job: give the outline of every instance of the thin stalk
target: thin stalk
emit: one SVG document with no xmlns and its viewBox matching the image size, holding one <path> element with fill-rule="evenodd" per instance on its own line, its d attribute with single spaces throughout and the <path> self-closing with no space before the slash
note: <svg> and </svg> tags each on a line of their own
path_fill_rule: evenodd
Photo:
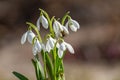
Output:
<svg viewBox="0 0 120 80">
<path fill-rule="evenodd" d="M 56 78 L 56 70 L 57 72 L 56 63 L 56 47 L 55 47 L 53 52 L 54 62 L 54 80 L 58 80 Z"/>
<path fill-rule="evenodd" d="M 65 80 L 64 68 L 63 60 L 61 60 L 62 67 L 63 73 L 62 79 Z"/>
<path fill-rule="evenodd" d="M 47 72 L 46 65 L 46 57 L 44 52 L 43 51 L 44 58 L 43 62 L 44 60 L 44 69 L 45 79 L 47 79 L 46 72 Z"/>
<path fill-rule="evenodd" d="M 68 11 L 63 17 L 61 23 L 63 26 L 64 24 L 64 23 L 67 17 L 71 17 L 67 14 L 71 13 Z"/>
<path fill-rule="evenodd" d="M 50 24 L 50 31 L 52 35 L 52 37 L 55 37 L 55 35 L 52 25 L 53 21 L 55 16 L 54 15 L 51 19 Z"/>
</svg>

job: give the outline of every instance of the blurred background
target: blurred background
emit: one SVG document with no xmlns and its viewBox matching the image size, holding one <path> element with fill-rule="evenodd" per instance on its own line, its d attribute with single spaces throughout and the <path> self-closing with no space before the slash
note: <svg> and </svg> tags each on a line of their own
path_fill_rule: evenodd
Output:
<svg viewBox="0 0 120 80">
<path fill-rule="evenodd" d="M 120 58 L 120 0 L 73 0 L 57 0 L 59 1 L 53 0 L 0 0 L 0 80 L 17 80 L 17 79 L 12 73 L 12 71 L 17 71 L 25 75 L 31 79 L 29 80 L 35 80 L 34 69 L 31 62 L 31 58 L 33 58 L 31 47 L 31 45 L 27 43 L 24 45 L 20 45 L 20 40 L 22 35 L 27 29 L 26 21 L 29 21 L 34 23 L 35 24 L 37 19 L 39 16 L 39 12 L 38 8 L 41 8 L 48 12 L 48 13 L 52 18 L 52 16 L 56 16 L 57 18 L 62 17 L 67 11 L 71 11 L 70 15 L 71 15 L 73 19 L 77 20 L 80 24 L 82 28 L 75 33 L 74 32 L 70 32 L 71 34 L 65 38 L 66 41 L 72 44 L 75 50 L 75 55 L 66 54 L 64 61 L 65 66 L 66 80 L 120 80 L 120 62 L 119 64 Z M 45 30 L 44 29 L 40 31 L 43 34 Z"/>
</svg>

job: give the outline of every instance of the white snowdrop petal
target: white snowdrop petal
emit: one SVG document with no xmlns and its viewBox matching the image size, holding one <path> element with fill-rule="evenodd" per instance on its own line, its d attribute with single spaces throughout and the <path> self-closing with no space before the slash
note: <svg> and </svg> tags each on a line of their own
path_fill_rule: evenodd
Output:
<svg viewBox="0 0 120 80">
<path fill-rule="evenodd" d="M 47 40 L 46 47 L 46 51 L 50 52 L 51 48 L 49 42 Z"/>
<path fill-rule="evenodd" d="M 79 23 L 75 20 L 72 19 L 71 21 L 74 26 L 78 28 L 76 29 L 80 29 L 80 27 Z"/>
<path fill-rule="evenodd" d="M 26 41 L 28 33 L 28 30 L 27 32 L 23 34 L 21 40 L 21 44 L 24 44 Z"/>
<path fill-rule="evenodd" d="M 60 49 L 63 51 L 67 50 L 66 49 L 66 47 L 63 41 L 60 45 Z"/>
<path fill-rule="evenodd" d="M 73 26 L 75 25 L 70 25 L 70 29 L 75 32 L 77 31 L 77 27 Z"/>
<path fill-rule="evenodd" d="M 59 30 L 59 25 L 58 27 L 57 22 L 56 20 L 53 24 L 53 28 L 54 32 L 58 32 Z"/>
<path fill-rule="evenodd" d="M 69 34 L 69 32 L 67 28 L 63 26 L 63 31 L 67 34 Z"/>
<path fill-rule="evenodd" d="M 54 48 L 56 41 L 56 40 L 51 37 L 48 39 L 48 40 L 51 47 L 52 48 Z"/>
<path fill-rule="evenodd" d="M 42 43 L 41 42 L 41 46 L 44 51 L 46 51 L 45 45 Z"/>
<path fill-rule="evenodd" d="M 57 20 L 57 23 L 59 27 L 60 31 L 63 31 L 63 27 Z"/>
<path fill-rule="evenodd" d="M 46 18 L 42 15 L 41 18 L 41 22 L 44 28 L 47 29 L 48 29 L 48 22 Z"/>
<path fill-rule="evenodd" d="M 35 45 L 39 53 L 40 52 L 41 52 L 42 47 L 41 46 L 40 42 L 37 40 L 36 39 Z"/>
<path fill-rule="evenodd" d="M 35 45 L 34 45 L 32 49 L 32 50 L 34 57 L 37 53 L 37 49 Z"/>
<path fill-rule="evenodd" d="M 58 57 L 61 58 L 62 58 L 63 54 L 63 51 L 60 49 L 58 49 Z"/>
<path fill-rule="evenodd" d="M 55 21 L 56 25 L 58 28 L 58 30 L 63 31 L 62 25 L 59 23 L 61 22 Z"/>
<path fill-rule="evenodd" d="M 55 32 L 57 38 L 61 36 L 62 36 L 61 32 L 59 31 L 57 32 Z"/>
<path fill-rule="evenodd" d="M 32 41 L 35 36 L 35 34 L 31 31 L 29 31 L 28 34 L 28 43 L 29 41 L 32 45 Z"/>
<path fill-rule="evenodd" d="M 74 54 L 74 49 L 73 48 L 69 43 L 65 43 L 67 48 L 70 53 Z"/>
<path fill-rule="evenodd" d="M 54 44 L 53 41 L 49 40 L 49 44 L 51 48 L 54 48 Z"/>
<path fill-rule="evenodd" d="M 37 20 L 36 25 L 39 31 L 40 29 L 40 16 Z"/>
</svg>

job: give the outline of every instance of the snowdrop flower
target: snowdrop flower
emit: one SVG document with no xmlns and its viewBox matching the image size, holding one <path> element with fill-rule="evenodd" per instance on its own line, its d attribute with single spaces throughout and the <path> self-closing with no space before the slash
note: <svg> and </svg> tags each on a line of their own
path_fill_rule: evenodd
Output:
<svg viewBox="0 0 120 80">
<path fill-rule="evenodd" d="M 28 43 L 29 41 L 32 45 L 32 41 L 35 36 L 35 35 L 31 30 L 26 32 L 25 32 L 22 37 L 21 40 L 21 44 L 24 44 L 28 38 Z"/>
<path fill-rule="evenodd" d="M 69 34 L 69 32 L 67 28 L 59 23 L 56 19 L 53 25 L 53 29 L 57 37 L 62 36 L 62 33 L 60 32 L 64 32 L 65 34 Z"/>
<path fill-rule="evenodd" d="M 69 33 L 68 29 L 64 26 L 63 27 L 63 31 L 65 34 L 69 34 Z"/>
<path fill-rule="evenodd" d="M 28 30 L 28 33 L 27 37 L 29 38 L 27 38 L 29 43 L 33 44 L 32 43 L 33 39 L 35 36 L 35 34 L 30 30 L 29 32 Z"/>
<path fill-rule="evenodd" d="M 56 40 L 51 37 L 49 37 L 46 44 L 46 51 L 50 52 L 50 50 L 54 48 L 56 41 Z"/>
<path fill-rule="evenodd" d="M 58 49 L 58 54 L 59 58 L 62 58 L 63 54 L 66 49 L 68 49 L 68 51 L 72 54 L 74 54 L 74 50 L 72 46 L 70 44 L 63 41 L 60 45 Z"/>
<path fill-rule="evenodd" d="M 47 41 L 46 46 L 46 50 L 44 50 L 50 52 L 52 48 L 51 47 L 49 43 L 49 41 Z"/>
<path fill-rule="evenodd" d="M 53 24 L 53 29 L 56 35 L 59 36 L 60 32 L 62 29 L 63 31 L 62 26 L 59 22 L 55 20 Z M 61 30 L 60 30 L 60 29 L 61 29 Z"/>
<path fill-rule="evenodd" d="M 36 46 L 34 45 L 32 49 L 33 55 L 35 56 L 38 52 L 38 50 Z"/>
<path fill-rule="evenodd" d="M 42 46 L 38 39 L 37 39 L 34 44 L 33 49 L 34 50 L 32 50 L 34 55 L 35 55 L 39 52 L 41 52 L 42 48 Z"/>
<path fill-rule="evenodd" d="M 40 22 L 44 28 L 47 29 L 48 29 L 48 22 L 46 18 L 42 15 L 38 18 L 38 19 L 36 24 L 39 31 L 40 29 Z"/>
<path fill-rule="evenodd" d="M 26 32 L 22 35 L 21 42 L 21 44 L 24 44 L 26 41 L 28 33 L 28 31 Z"/>
<path fill-rule="evenodd" d="M 59 45 L 58 52 L 58 54 L 59 58 L 62 58 L 63 54 L 66 49 L 66 47 L 63 42 Z"/>
<path fill-rule="evenodd" d="M 67 30 L 69 26 L 71 30 L 75 32 L 78 30 L 76 29 L 80 29 L 80 25 L 79 24 L 76 20 L 71 19 L 69 20 L 68 21 L 65 26 L 66 26 Z"/>
<path fill-rule="evenodd" d="M 38 39 L 37 39 L 35 43 L 35 45 L 38 50 L 38 52 L 41 52 L 42 48 L 42 46 Z"/>
<path fill-rule="evenodd" d="M 46 18 L 42 15 L 41 18 L 41 22 L 44 28 L 47 29 L 48 29 L 48 22 Z"/>
</svg>

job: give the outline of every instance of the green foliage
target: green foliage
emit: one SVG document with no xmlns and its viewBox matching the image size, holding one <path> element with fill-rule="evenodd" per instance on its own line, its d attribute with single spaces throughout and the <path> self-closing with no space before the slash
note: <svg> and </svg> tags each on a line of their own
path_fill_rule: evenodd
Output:
<svg viewBox="0 0 120 80">
<path fill-rule="evenodd" d="M 18 78 L 20 79 L 18 80 L 30 80 L 28 78 L 21 74 L 17 72 L 13 71 L 12 73 Z"/>
</svg>

